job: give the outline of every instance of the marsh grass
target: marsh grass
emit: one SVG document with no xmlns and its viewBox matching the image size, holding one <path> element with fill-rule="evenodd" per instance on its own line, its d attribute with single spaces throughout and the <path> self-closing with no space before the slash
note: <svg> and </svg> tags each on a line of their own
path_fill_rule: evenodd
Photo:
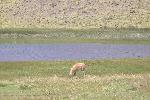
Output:
<svg viewBox="0 0 150 100">
<path fill-rule="evenodd" d="M 82 61 L 88 65 L 86 72 L 86 76 L 84 77 L 82 76 L 82 72 L 78 72 L 76 77 L 69 78 L 68 74 L 70 69 L 73 64 L 80 61 L 51 61 L 29 62 L 0 62 L 0 97 L 3 100 L 10 100 L 14 99 L 15 100 L 19 99 L 24 100 L 30 99 L 31 100 L 43 100 L 47 99 L 52 100 L 90 100 L 100 100 L 98 99 L 105 100 L 112 99 L 119 100 L 149 100 L 150 92 L 150 73 L 149 75 L 150 69 L 150 59 L 149 58 L 145 59 L 126 59 L 104 60 L 98 60 L 88 61 L 86 60 Z"/>
<path fill-rule="evenodd" d="M 39 29 L 33 28 L 7 28 L 3 29 L 0 29 L 0 43 L 90 43 L 128 43 L 135 44 L 139 43 L 144 44 L 149 44 L 150 42 L 150 34 L 149 36 L 150 29 L 138 29 L 130 28 L 116 29 L 110 28 L 106 29 L 100 28 L 102 29 L 97 28 L 89 29 L 48 29 L 44 28 Z"/>
<path fill-rule="evenodd" d="M 54 28 L 56 29 L 52 28 L 54 29 L 44 28 L 0 28 L 0 34 L 6 34 L 4 33 L 12 34 L 10 33 L 25 34 L 32 34 L 43 33 L 47 33 L 51 34 L 56 33 L 72 33 L 83 34 L 102 33 L 100 34 L 104 33 L 106 34 L 110 33 L 114 34 L 115 33 L 123 34 L 128 33 L 126 34 L 137 33 L 143 34 L 145 33 L 149 33 L 150 29 L 148 28 L 84 28 L 86 29 L 82 28 L 80 29 L 64 28 Z"/>
</svg>

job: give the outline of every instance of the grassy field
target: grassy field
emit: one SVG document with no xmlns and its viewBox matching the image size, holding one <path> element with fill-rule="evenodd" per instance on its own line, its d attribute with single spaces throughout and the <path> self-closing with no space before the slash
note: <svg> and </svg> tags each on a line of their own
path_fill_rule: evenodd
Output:
<svg viewBox="0 0 150 100">
<path fill-rule="evenodd" d="M 33 28 L 29 29 L 20 28 L 16 29 L 11 28 L 7 29 L 7 28 L 5 29 L 0 29 L 0 42 L 1 44 L 6 43 L 113 43 L 117 44 L 118 43 L 137 44 L 150 44 L 150 29 L 135 29 L 130 28 L 126 29 L 127 28 L 121 29 L 115 29 L 111 28 L 105 29 L 97 29 L 99 28 L 93 29 L 37 29 Z"/>
<path fill-rule="evenodd" d="M 87 61 L 89 60 L 79 61 L 49 61 L 27 62 L 0 62 L 0 96 L 1 100 L 40 100 L 44 99 L 57 100 L 110 100 L 149 100 L 150 94 L 150 58 L 144 58 L 142 59 L 125 59 L 103 60 L 93 60 Z M 85 62 L 88 66 L 86 71 L 86 75 L 84 78 L 82 72 L 78 72 L 76 77 L 70 78 L 68 74 L 70 67 L 77 62 Z"/>
</svg>

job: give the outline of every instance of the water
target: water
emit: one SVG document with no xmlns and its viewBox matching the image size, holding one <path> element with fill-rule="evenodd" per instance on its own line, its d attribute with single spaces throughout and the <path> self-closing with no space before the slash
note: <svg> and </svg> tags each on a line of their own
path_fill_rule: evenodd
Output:
<svg viewBox="0 0 150 100">
<path fill-rule="evenodd" d="M 150 45 L 138 45 L 132 44 L 134 45 L 120 44 L 103 44 L 89 43 L 84 44 L 84 43 L 82 44 L 0 44 L 0 61 L 30 61 L 49 60 L 73 60 L 92 59 L 104 59 L 123 58 L 137 58 L 150 57 Z"/>
</svg>

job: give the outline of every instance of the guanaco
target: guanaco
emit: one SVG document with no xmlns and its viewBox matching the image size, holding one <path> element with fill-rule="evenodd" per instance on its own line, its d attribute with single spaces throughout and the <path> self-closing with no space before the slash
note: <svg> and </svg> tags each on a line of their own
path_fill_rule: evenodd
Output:
<svg viewBox="0 0 150 100">
<path fill-rule="evenodd" d="M 85 75 L 85 71 L 86 65 L 83 63 L 77 63 L 75 64 L 74 64 L 70 70 L 69 75 L 70 76 L 75 76 L 77 71 L 81 70 L 82 71 L 84 72 L 84 77 Z"/>
</svg>

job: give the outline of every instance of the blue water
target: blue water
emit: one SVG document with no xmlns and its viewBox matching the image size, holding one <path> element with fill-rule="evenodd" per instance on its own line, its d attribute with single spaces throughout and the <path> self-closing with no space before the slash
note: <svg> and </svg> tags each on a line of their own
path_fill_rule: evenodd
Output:
<svg viewBox="0 0 150 100">
<path fill-rule="evenodd" d="M 0 61 L 30 61 L 49 60 L 74 60 L 93 59 L 104 59 L 123 58 L 137 58 L 150 57 L 150 45 L 136 45 L 118 44 L 101 44 L 91 43 L 87 44 L 82 43 L 84 44 L 0 44 Z"/>
</svg>

